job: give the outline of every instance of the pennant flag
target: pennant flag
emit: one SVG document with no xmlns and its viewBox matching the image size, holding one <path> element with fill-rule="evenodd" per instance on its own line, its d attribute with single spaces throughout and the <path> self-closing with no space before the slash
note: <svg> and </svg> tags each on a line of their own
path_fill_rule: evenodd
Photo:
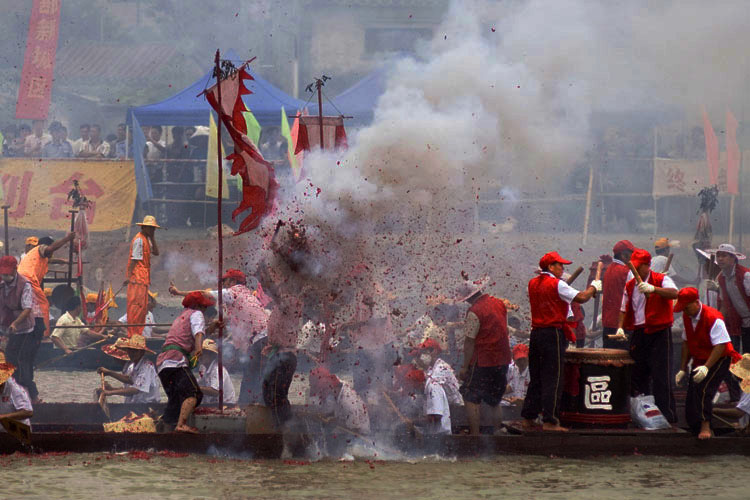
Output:
<svg viewBox="0 0 750 500">
<path fill-rule="evenodd" d="M 1 131 L 0 134 L 0 157 L 1 157 L 3 153 L 4 140 L 4 136 Z M 1 186 L 0 188 L 1 190 Z"/>
<path fill-rule="evenodd" d="M 213 116 L 213 113 L 209 112 L 210 116 L 209 127 L 209 138 L 206 165 L 206 176 L 205 191 L 207 197 L 218 198 L 218 168 L 217 164 L 218 160 L 217 130 L 217 126 Z M 227 181 L 227 176 L 223 176 L 222 181 L 222 199 L 229 199 L 229 191 Z"/>
<path fill-rule="evenodd" d="M 261 133 L 261 127 L 251 111 L 244 111 L 243 114 L 247 130 L 247 135 L 248 137 L 256 147 L 258 147 Z"/>
<path fill-rule="evenodd" d="M 738 125 L 738 123 L 731 111 L 727 110 L 726 119 L 726 130 L 727 134 L 726 138 L 727 158 L 727 186 L 729 194 L 739 194 L 739 174 L 740 152 L 736 137 Z"/>
<path fill-rule="evenodd" d="M 269 213 L 273 206 L 277 185 L 272 164 L 265 160 L 255 144 L 250 140 L 243 112 L 247 111 L 241 96 L 252 93 L 244 86 L 244 80 L 253 80 L 252 76 L 245 70 L 244 65 L 210 88 L 205 93 L 207 101 L 217 113 L 221 121 L 225 126 L 234 144 L 234 152 L 226 158 L 232 161 L 232 175 L 239 175 L 242 180 L 242 198 L 240 204 L 232 213 L 233 220 L 249 209 L 250 213 L 244 217 L 235 235 L 241 234 L 257 227 L 263 217 Z M 218 100 L 219 85 L 221 86 L 222 100 L 220 107 Z"/>
<path fill-rule="evenodd" d="M 290 129 L 286 112 L 282 105 L 281 112 L 281 134 L 285 139 L 287 143 L 287 158 L 293 173 L 295 181 L 301 180 L 303 153 L 301 152 L 295 155 L 294 151 L 299 131 L 299 118 L 302 114 L 298 111 L 292 128 Z"/>
<path fill-rule="evenodd" d="M 323 149 L 333 150 L 348 149 L 347 139 L 342 116 L 323 116 Z M 295 154 L 303 151 L 307 151 L 320 146 L 320 118 L 313 116 L 300 116 L 299 133 L 295 149 Z"/>
<path fill-rule="evenodd" d="M 709 171 L 710 185 L 718 185 L 719 163 L 719 151 L 718 140 L 706 112 L 704 107 L 702 113 L 703 115 L 704 131 L 706 146 L 706 154 L 708 167 Z"/>
</svg>

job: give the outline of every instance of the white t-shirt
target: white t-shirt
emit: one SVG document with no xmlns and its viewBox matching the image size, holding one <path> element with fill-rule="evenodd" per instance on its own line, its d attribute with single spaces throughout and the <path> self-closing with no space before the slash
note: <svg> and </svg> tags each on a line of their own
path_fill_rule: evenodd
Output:
<svg viewBox="0 0 750 500">
<path fill-rule="evenodd" d="M 194 337 L 199 333 L 205 333 L 205 319 L 203 313 L 197 310 L 190 315 L 190 323 L 192 336 Z M 187 361 L 183 355 L 180 360 L 168 359 L 164 360 L 159 366 L 158 371 L 159 372 L 166 368 L 188 367 Z"/>
<path fill-rule="evenodd" d="M 439 428 L 433 430 L 434 433 L 443 434 L 451 434 L 450 403 L 461 405 L 465 404 L 459 390 L 459 384 L 455 376 L 453 369 L 442 359 L 438 358 L 426 373 L 426 380 L 424 392 L 424 411 L 425 415 L 440 415 L 441 417 Z"/>
<path fill-rule="evenodd" d="M 146 159 L 149 160 L 157 160 L 163 158 L 164 154 L 160 149 L 155 146 L 153 141 L 148 141 L 146 144 L 147 148 Z M 156 143 L 163 147 L 166 147 L 166 144 L 164 140 L 160 140 Z"/>
<path fill-rule="evenodd" d="M 132 248 L 131 256 L 132 260 L 143 260 L 143 240 L 145 238 L 138 238 L 133 241 Z"/>
<path fill-rule="evenodd" d="M 198 382 L 199 386 L 208 387 L 218 391 L 219 390 L 218 363 L 218 359 L 214 359 L 207 369 L 205 365 L 200 365 L 198 370 L 199 374 Z M 232 381 L 226 367 L 222 367 L 223 375 L 223 398 L 225 404 L 236 404 L 237 400 Z M 218 396 L 211 396 L 204 394 L 202 403 L 218 403 Z"/>
<path fill-rule="evenodd" d="M 515 363 L 511 363 L 508 368 L 507 381 L 511 388 L 511 391 L 505 395 L 509 398 L 525 398 L 530 381 L 530 376 L 528 366 L 526 368 L 522 373 Z M 501 403 L 506 406 L 511 405 L 506 400 Z"/>
<path fill-rule="evenodd" d="M 222 289 L 222 301 L 226 320 L 228 337 L 238 350 L 245 353 L 261 332 L 266 331 L 268 320 L 268 314 L 262 306 L 259 300 L 253 295 L 253 291 L 240 283 L 229 288 Z M 209 292 L 213 298 L 218 300 L 218 290 Z"/>
<path fill-rule="evenodd" d="M 144 356 L 138 363 L 128 362 L 123 370 L 123 374 L 130 377 L 134 384 L 124 384 L 125 389 L 132 387 L 139 390 L 139 393 L 134 395 L 125 397 L 125 403 L 147 403 L 160 401 L 159 382 L 157 374 L 153 363 Z"/>
<path fill-rule="evenodd" d="M 149 326 L 143 328 L 142 335 L 146 338 L 151 338 L 153 333 L 153 327 Z M 152 311 L 148 311 L 145 318 L 145 323 L 150 324 L 156 323 Z M 127 324 L 127 313 L 118 319 L 119 323 Z"/>
<path fill-rule="evenodd" d="M 715 345 L 727 343 L 731 341 L 724 320 L 720 318 L 717 318 L 714 323 L 710 331 L 710 337 L 712 345 Z M 691 322 L 694 329 L 701 317 L 702 311 L 702 303 L 701 308 L 696 316 L 692 317 Z M 682 338 L 683 341 L 687 341 L 686 333 L 683 329 Z"/>
<path fill-rule="evenodd" d="M 5 383 L 2 393 L 0 395 L 0 413 L 5 414 L 17 411 L 24 410 L 34 411 L 33 410 L 30 398 L 25 388 L 19 384 L 11 377 Z M 20 422 L 30 426 L 30 418 L 20 419 Z M 0 425 L 0 432 L 5 432 L 4 428 Z"/>
<path fill-rule="evenodd" d="M 641 326 L 645 324 L 645 306 L 646 300 L 645 295 L 638 290 L 637 284 L 635 285 L 633 294 L 633 298 L 634 326 Z M 670 277 L 665 275 L 662 282 L 661 288 L 667 288 L 678 289 L 678 288 Z M 627 288 L 625 288 L 621 305 L 621 312 L 626 312 L 629 299 Z"/>
<path fill-rule="evenodd" d="M 565 280 L 559 278 L 558 283 L 558 294 L 561 300 L 565 301 L 569 305 L 567 315 L 567 319 L 569 320 L 573 318 L 573 313 L 572 309 L 570 305 L 579 292 L 579 291 L 574 288 L 568 284 Z M 555 277 L 551 272 L 544 271 L 540 274 L 546 274 L 550 276 Z"/>
</svg>

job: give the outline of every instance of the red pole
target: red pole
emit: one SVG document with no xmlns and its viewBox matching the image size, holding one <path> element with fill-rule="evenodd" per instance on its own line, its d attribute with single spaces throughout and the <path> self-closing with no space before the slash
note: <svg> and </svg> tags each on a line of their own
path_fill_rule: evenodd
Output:
<svg viewBox="0 0 750 500">
<path fill-rule="evenodd" d="M 323 83 L 319 78 L 316 82 L 317 92 L 318 96 L 319 114 L 320 144 L 320 148 L 324 150 L 324 143 L 323 122 L 322 99 L 322 87 Z"/>
<path fill-rule="evenodd" d="M 222 292 L 223 256 L 222 225 L 222 201 L 223 191 L 222 187 L 223 179 L 222 156 L 221 131 L 221 117 L 218 117 L 217 124 L 217 146 L 218 158 L 217 162 L 218 170 L 217 228 L 218 242 L 218 298 L 217 305 L 219 324 L 223 323 Z M 219 407 L 220 413 L 223 413 L 223 359 L 222 355 L 223 347 L 223 328 L 221 325 L 218 330 L 218 353 Z M 217 49 L 215 57 L 215 68 L 217 84 L 217 97 L 219 110 L 222 110 L 221 88 L 220 51 Z"/>
</svg>

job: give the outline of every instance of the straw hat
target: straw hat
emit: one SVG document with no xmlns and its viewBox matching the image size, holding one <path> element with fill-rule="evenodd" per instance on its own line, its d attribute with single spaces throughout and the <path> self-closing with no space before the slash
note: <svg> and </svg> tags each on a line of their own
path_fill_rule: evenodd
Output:
<svg viewBox="0 0 750 500">
<path fill-rule="evenodd" d="M 459 285 L 455 302 L 458 303 L 462 302 L 485 289 L 490 283 L 490 276 L 485 276 L 485 277 L 472 281 L 467 280 Z"/>
<path fill-rule="evenodd" d="M 141 223 L 136 223 L 136 225 L 143 226 L 149 226 L 157 228 L 161 228 L 162 227 L 157 224 L 155 217 L 151 215 L 146 215 Z"/>
<path fill-rule="evenodd" d="M 25 244 L 28 245 L 34 245 L 34 246 L 38 245 L 39 241 L 39 239 L 35 236 L 30 236 L 25 239 Z"/>
<path fill-rule="evenodd" d="M 205 339 L 207 340 L 204 340 L 202 345 L 202 349 L 206 351 L 210 351 L 214 353 L 218 354 L 218 346 L 214 340 L 210 339 Z"/>
<path fill-rule="evenodd" d="M 730 372 L 742 380 L 740 385 L 743 391 L 750 394 L 750 353 L 745 353 L 740 361 L 729 366 Z"/>
<path fill-rule="evenodd" d="M 98 295 L 99 294 L 91 292 L 93 293 L 87 293 L 85 297 L 86 302 L 89 303 L 96 303 L 98 299 Z"/>
<path fill-rule="evenodd" d="M 152 299 L 156 300 L 157 296 L 158 298 L 158 294 L 157 292 L 153 292 L 150 290 L 148 290 L 148 294 Z"/>
<path fill-rule="evenodd" d="M 6 361 L 4 352 L 0 351 L 0 384 L 4 383 L 11 377 L 15 370 L 15 366 L 11 364 Z"/>
<path fill-rule="evenodd" d="M 117 359 L 128 361 L 130 359 L 126 351 L 119 349 L 111 344 L 107 344 L 103 346 L 102 345 L 101 349 L 104 353 Z"/>
<path fill-rule="evenodd" d="M 145 337 L 141 335 L 134 335 L 129 338 L 124 337 L 118 338 L 114 345 L 115 348 L 122 349 L 126 349 L 143 350 L 152 354 L 155 354 L 147 346 Z"/>
</svg>

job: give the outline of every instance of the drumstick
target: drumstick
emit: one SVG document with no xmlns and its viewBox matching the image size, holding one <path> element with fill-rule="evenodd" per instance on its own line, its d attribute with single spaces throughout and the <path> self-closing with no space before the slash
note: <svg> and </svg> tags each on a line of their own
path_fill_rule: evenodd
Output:
<svg viewBox="0 0 750 500">
<path fill-rule="evenodd" d="M 667 273 L 671 265 L 673 258 L 674 254 L 672 253 L 670 253 L 667 258 L 666 264 L 663 273 L 665 274 Z"/>
<path fill-rule="evenodd" d="M 631 261 L 627 261 L 627 265 L 632 273 L 633 273 L 634 277 L 636 280 L 636 284 L 641 284 L 643 281 L 640 275 L 635 267 Z"/>
<path fill-rule="evenodd" d="M 594 316 L 592 324 L 592 330 L 595 330 L 598 322 L 599 309 L 600 305 L 600 298 L 597 292 L 594 302 Z M 601 271 L 604 263 L 600 260 L 597 265 L 595 276 L 595 280 L 601 280 Z"/>
<path fill-rule="evenodd" d="M 597 263 L 597 267 L 595 276 L 595 280 L 600 280 L 601 278 L 601 272 L 603 267 L 603 263 L 601 260 Z"/>
<path fill-rule="evenodd" d="M 583 271 L 583 267 L 579 266 L 570 276 L 566 281 L 568 285 L 572 285 L 572 284 L 580 275 Z"/>
</svg>

